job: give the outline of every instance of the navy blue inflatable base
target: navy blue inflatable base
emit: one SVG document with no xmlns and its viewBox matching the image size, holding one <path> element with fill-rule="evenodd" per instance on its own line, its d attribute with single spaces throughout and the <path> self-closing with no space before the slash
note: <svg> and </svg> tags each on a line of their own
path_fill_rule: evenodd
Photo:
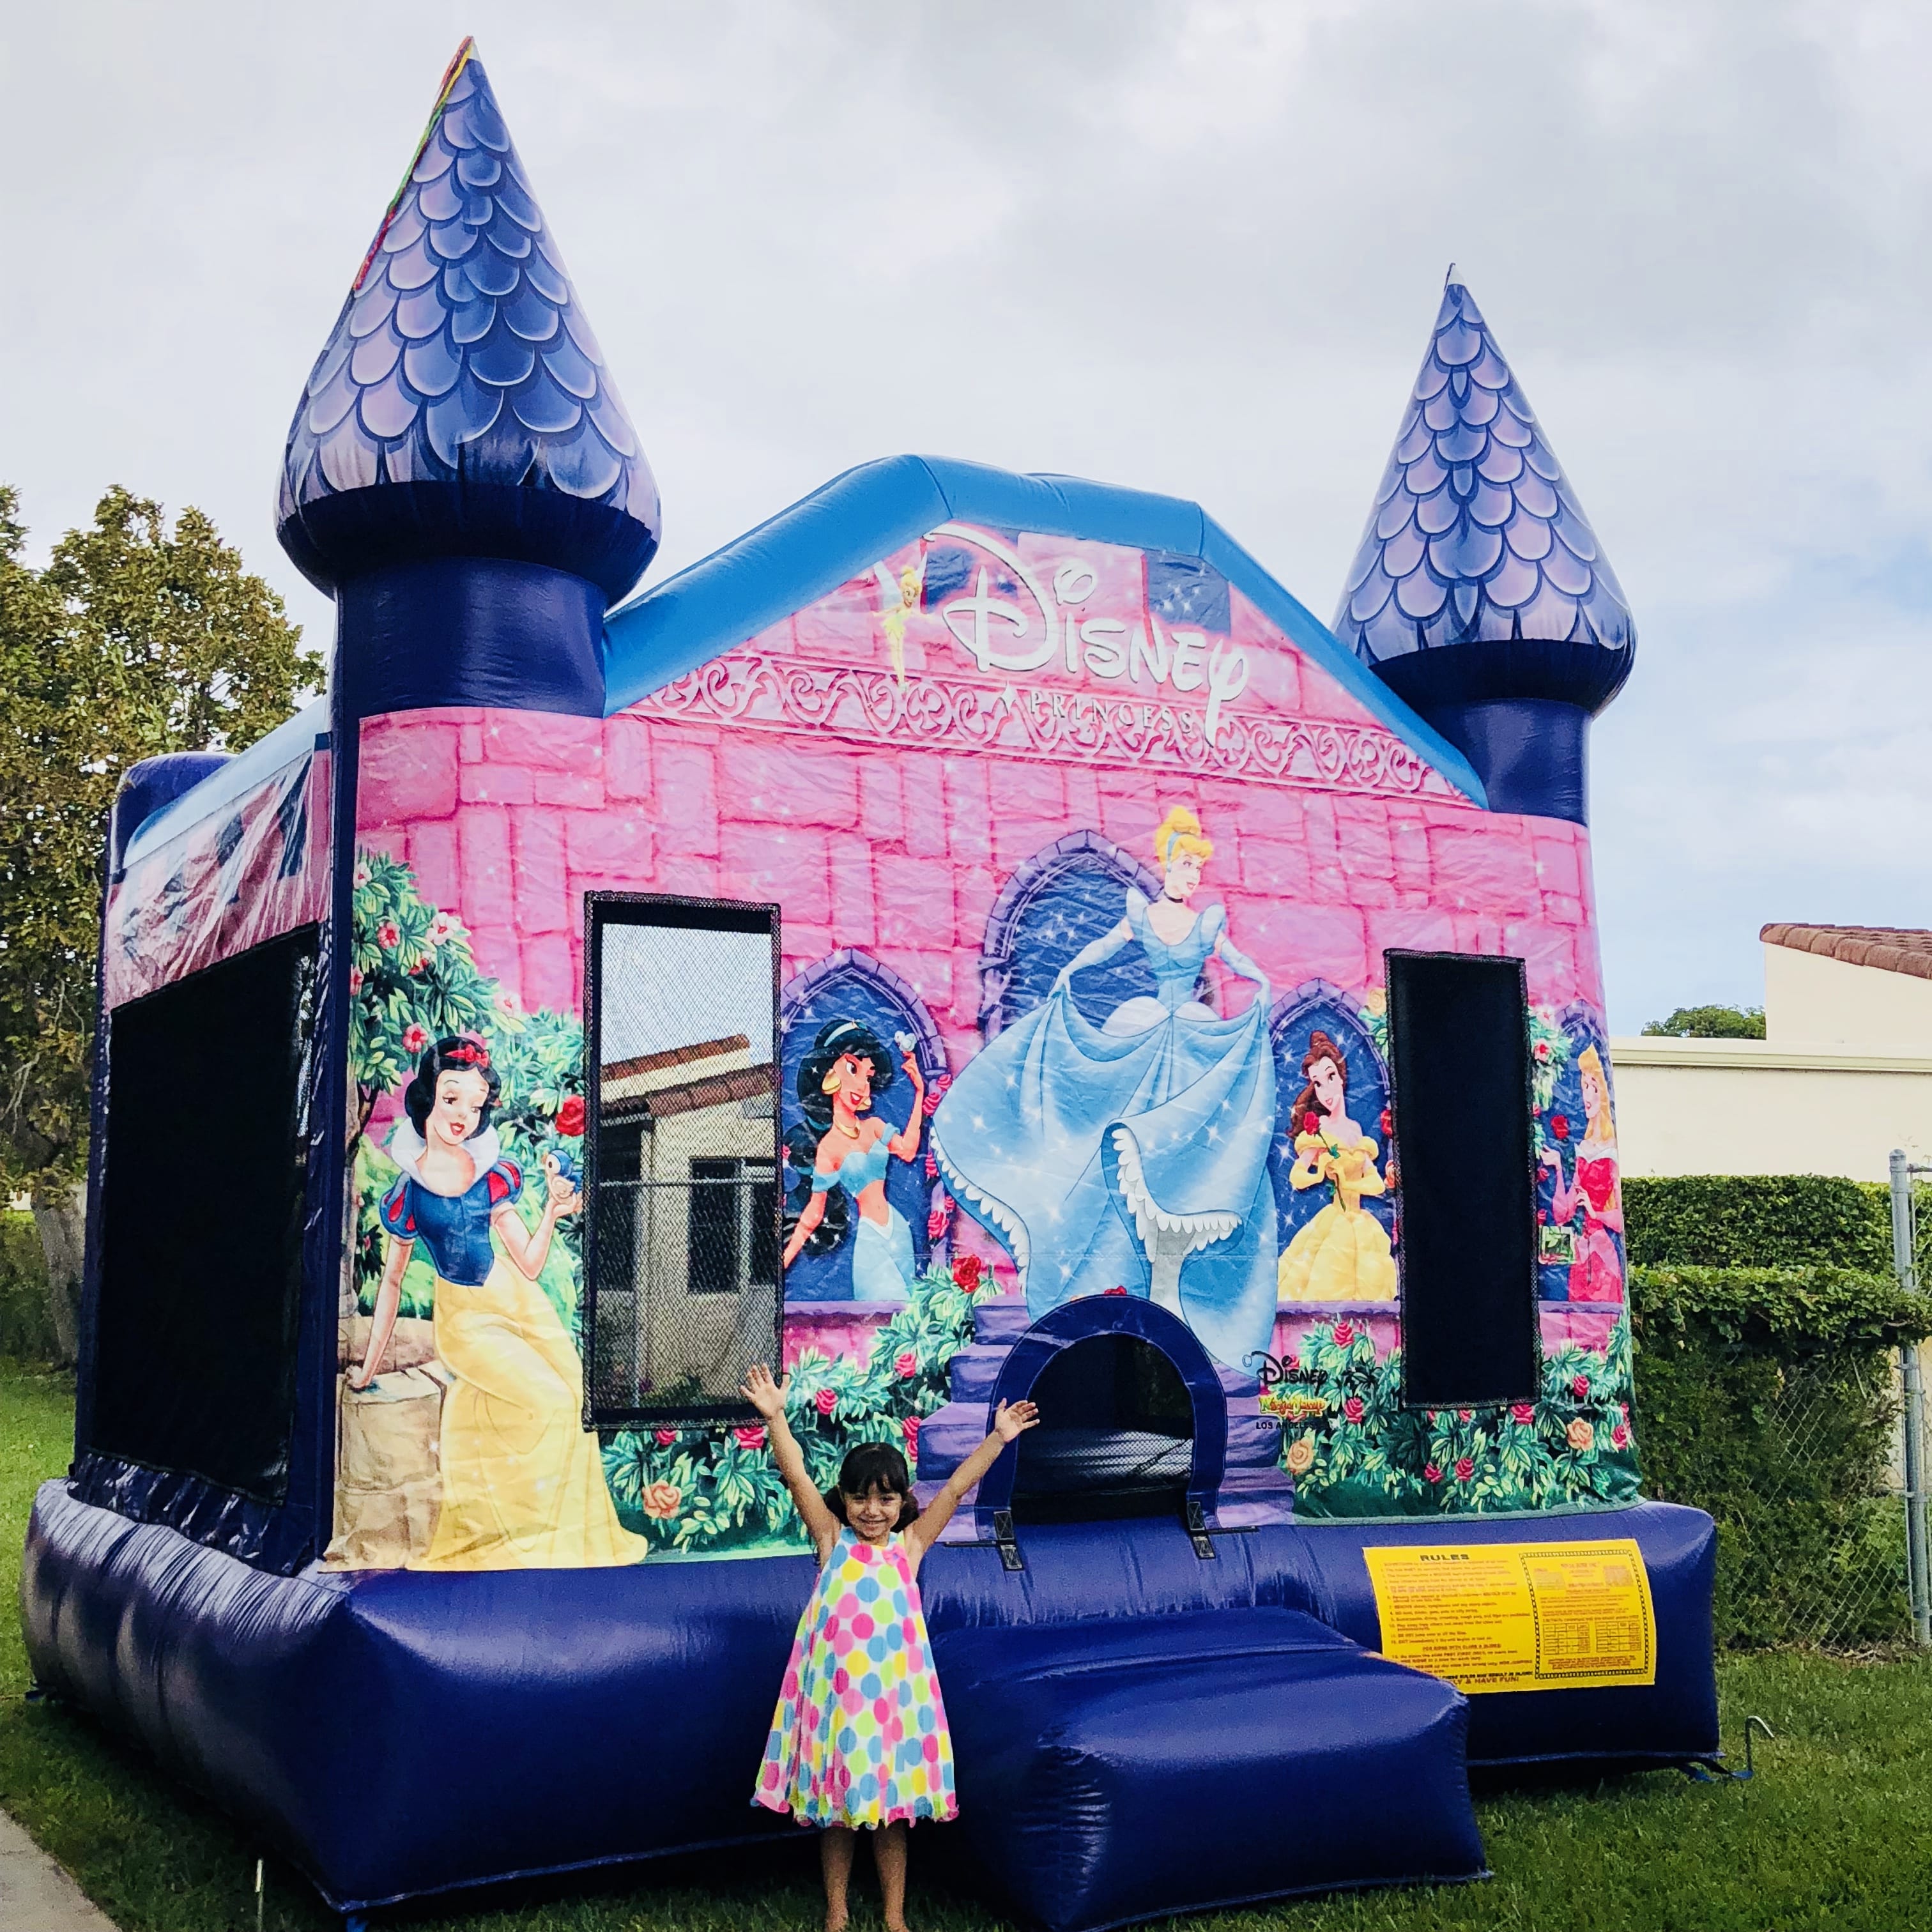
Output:
<svg viewBox="0 0 1932 1932">
<path fill-rule="evenodd" d="M 1483 1848 L 1471 1806 L 1464 1753 L 1468 1702 L 1446 1684 L 1369 1654 L 1301 1612 L 1262 1608 L 1028 1628 L 964 1630 L 934 1639 L 958 1766 L 960 1825 L 980 1882 L 999 1905 L 1046 1932 L 1093 1932 L 1178 1912 L 1362 1885 L 1463 1880 L 1485 1875 Z"/>
<path fill-rule="evenodd" d="M 1289 1890 L 1472 1875 L 1479 1868 L 1459 1762 L 1464 1726 L 1470 1762 L 1565 1757 L 1642 1763 L 1708 1756 L 1717 1746 L 1709 1618 L 1712 1528 L 1700 1513 L 1652 1504 L 1611 1515 L 1518 1522 L 1290 1526 L 1214 1538 L 1215 1559 L 1198 1558 L 1178 1518 L 1021 1528 L 1017 1573 L 989 1546 L 938 1548 L 921 1577 L 959 1764 L 963 1835 L 1017 1845 L 1034 1826 L 1015 1806 L 1015 1788 L 1057 1793 L 1088 1871 L 1060 1920 L 985 1849 L 974 1862 L 1039 1923 L 1082 1927 Z M 331 1905 L 346 1912 L 452 1889 L 788 1834 L 797 1827 L 749 1804 L 751 1787 L 812 1565 L 804 1555 L 568 1571 L 277 1575 L 77 1500 L 60 1480 L 42 1486 L 29 1528 L 20 1592 L 28 1651 L 40 1682 L 144 1744 L 166 1772 L 200 1790 L 309 1876 Z M 1644 1548 L 1657 1612 L 1660 1662 L 1654 1688 L 1459 1696 L 1444 1684 L 1362 1654 L 1380 1638 L 1360 1550 L 1372 1541 L 1554 1538 L 1632 1535 Z M 1297 1815 L 1325 1802 L 1306 1782 L 1344 1781 L 1352 1754 L 1406 1750 L 1428 1795 L 1414 1849 L 1394 1833 L 1315 1870 L 1298 1865 Z M 1246 1798 L 1250 1785 L 1275 1790 L 1272 1844 Z"/>
</svg>

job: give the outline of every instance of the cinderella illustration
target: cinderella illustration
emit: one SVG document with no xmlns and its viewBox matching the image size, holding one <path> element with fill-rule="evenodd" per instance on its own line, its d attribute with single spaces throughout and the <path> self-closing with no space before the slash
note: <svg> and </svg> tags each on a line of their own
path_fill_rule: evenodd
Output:
<svg viewBox="0 0 1932 1932">
<path fill-rule="evenodd" d="M 1158 900 L 1130 890 L 1122 920 L 1067 963 L 1045 1001 L 996 1036 L 958 1075 L 934 1117 L 932 1148 L 955 1198 L 1012 1252 L 1035 1317 L 1073 1298 L 1124 1286 L 1180 1315 L 1218 1361 L 1237 1369 L 1271 1344 L 1276 1301 L 1275 1206 L 1266 1168 L 1276 1106 L 1266 976 L 1228 939 L 1224 907 L 1190 908 L 1213 848 L 1193 812 L 1177 806 L 1163 818 L 1154 840 L 1165 884 Z M 1096 1028 L 1076 1008 L 1071 988 L 1076 976 L 1131 946 L 1139 946 L 1154 974 L 1157 993 L 1125 1000 Z M 1212 953 L 1256 990 L 1240 1016 L 1222 1019 L 1193 997 L 1203 963 Z"/>
<path fill-rule="evenodd" d="M 1393 1301 L 1397 1294 L 1397 1276 L 1390 1238 L 1380 1222 L 1360 1204 L 1364 1197 L 1384 1194 L 1388 1185 L 1376 1167 L 1379 1146 L 1348 1112 L 1348 1062 L 1332 1037 L 1318 1028 L 1301 1064 L 1306 1084 L 1289 1112 L 1295 1128 L 1290 1184 L 1298 1191 L 1327 1184 L 1333 1196 L 1296 1234 L 1280 1260 L 1278 1290 L 1282 1300 Z"/>
<path fill-rule="evenodd" d="M 428 1047 L 403 1096 L 405 1112 L 388 1145 L 402 1173 L 380 1205 L 380 1220 L 390 1238 L 366 1356 L 346 1379 L 357 1390 L 372 1383 L 395 1328 L 403 1274 L 418 1241 L 435 1270 L 434 1333 L 438 1355 L 453 1378 L 442 1404 L 440 1442 L 442 1504 L 430 1546 L 410 1568 L 460 1570 L 625 1565 L 641 1559 L 648 1545 L 621 1527 L 604 1481 L 598 1438 L 582 1428 L 582 1365 L 568 1332 L 538 1282 L 560 1220 L 579 1204 L 574 1179 L 555 1156 L 547 1160 L 544 1208 L 534 1231 L 514 1208 L 524 1184 L 520 1168 L 502 1156 L 490 1119 L 501 1086 L 482 1042 L 452 1036 Z"/>
<path fill-rule="evenodd" d="M 886 1179 L 893 1157 L 910 1162 L 917 1159 L 924 1110 L 925 1084 L 912 1052 L 902 1048 L 900 1060 L 914 1092 L 908 1125 L 898 1133 L 872 1111 L 874 1095 L 890 1088 L 896 1075 L 884 1043 L 859 1021 L 837 1019 L 822 1028 L 800 1069 L 796 1086 L 807 1125 L 786 1137 L 786 1164 L 801 1177 L 788 1204 L 794 1220 L 782 1255 L 788 1268 L 801 1252 L 829 1252 L 845 1238 L 848 1196 L 858 1215 L 852 1256 L 853 1298 L 862 1300 L 903 1300 L 908 1297 L 917 1270 L 911 1231 L 886 1197 Z"/>
</svg>

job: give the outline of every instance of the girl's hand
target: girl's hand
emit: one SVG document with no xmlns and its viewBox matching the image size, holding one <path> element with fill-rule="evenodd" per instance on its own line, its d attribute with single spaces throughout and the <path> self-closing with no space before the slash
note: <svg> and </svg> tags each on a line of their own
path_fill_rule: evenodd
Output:
<svg viewBox="0 0 1932 1932">
<path fill-rule="evenodd" d="M 740 1394 L 769 1424 L 782 1418 L 789 1378 L 775 1382 L 767 1366 L 760 1363 L 752 1367 L 740 1388 Z"/>
<path fill-rule="evenodd" d="M 554 1220 L 576 1211 L 580 1204 L 580 1196 L 572 1178 L 566 1174 L 554 1154 L 544 1156 L 545 1177 L 545 1210 Z"/>
<path fill-rule="evenodd" d="M 1540 1150 L 1540 1164 L 1561 1173 L 1562 1163 L 1560 1154 L 1555 1147 L 1546 1146 Z"/>
<path fill-rule="evenodd" d="M 902 1052 L 902 1066 L 916 1094 L 923 1094 L 925 1084 L 922 1076 L 911 1051 Z"/>
<path fill-rule="evenodd" d="M 994 1418 L 993 1432 L 999 1436 L 1004 1443 L 1011 1443 L 1027 1430 L 1036 1425 L 1040 1419 L 1037 1406 L 1028 1400 L 1012 1404 L 1000 1402 Z"/>
</svg>

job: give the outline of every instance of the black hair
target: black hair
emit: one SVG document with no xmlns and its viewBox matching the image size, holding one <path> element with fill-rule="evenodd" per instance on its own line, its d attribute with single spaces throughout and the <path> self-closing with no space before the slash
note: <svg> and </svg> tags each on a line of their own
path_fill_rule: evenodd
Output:
<svg viewBox="0 0 1932 1932">
<path fill-rule="evenodd" d="M 920 1513 L 904 1457 L 899 1450 L 890 1443 L 877 1442 L 860 1444 L 848 1452 L 842 1465 L 837 1485 L 824 1493 L 824 1499 L 833 1516 L 843 1524 L 848 1521 L 844 1500 L 846 1492 L 861 1497 L 875 1487 L 901 1498 L 901 1505 L 895 1528 L 902 1532 L 916 1522 Z"/>
<path fill-rule="evenodd" d="M 435 1103 L 437 1080 L 445 1071 L 474 1072 L 480 1076 L 487 1084 L 487 1097 L 478 1113 L 476 1131 L 479 1133 L 488 1126 L 501 1096 L 501 1079 L 492 1065 L 488 1048 L 476 1039 L 452 1036 L 439 1040 L 422 1052 L 415 1075 L 404 1092 L 403 1105 L 418 1136 L 422 1136 Z"/>
<path fill-rule="evenodd" d="M 805 1120 L 788 1130 L 782 1142 L 784 1166 L 798 1177 L 788 1191 L 785 1205 L 787 1238 L 811 1199 L 818 1144 L 832 1123 L 832 1101 L 822 1089 L 824 1078 L 838 1059 L 848 1056 L 872 1063 L 873 1094 L 888 1089 L 897 1077 L 897 1060 L 874 1032 L 861 1021 L 836 1018 L 821 1028 L 800 1065 L 795 1084 Z M 842 1191 L 836 1186 L 826 1190 L 822 1218 L 804 1245 L 803 1253 L 816 1256 L 836 1250 L 849 1229 L 849 1212 Z"/>
</svg>

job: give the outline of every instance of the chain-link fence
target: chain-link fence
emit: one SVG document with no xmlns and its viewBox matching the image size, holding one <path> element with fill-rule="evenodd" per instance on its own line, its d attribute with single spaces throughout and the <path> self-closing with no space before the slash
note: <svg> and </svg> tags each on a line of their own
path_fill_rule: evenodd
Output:
<svg viewBox="0 0 1932 1932">
<path fill-rule="evenodd" d="M 1736 1480 L 1715 1482 L 1722 1498 L 1709 1503 L 1720 1532 L 1716 1614 L 1719 1641 L 1737 1646 L 1795 1642 L 1846 1651 L 1926 1642 L 1929 1616 L 1924 1471 L 1932 1467 L 1932 1442 L 1921 1390 L 1932 1367 L 1931 1343 L 1904 1350 L 1837 1349 L 1779 1363 L 1742 1350 L 1722 1368 L 1732 1387 L 1733 1416 L 1748 1414 L 1752 1426 L 1741 1435 Z M 1894 1263 L 1903 1286 L 1916 1293 L 1932 1259 L 1932 1214 L 1919 1214 L 1913 1167 L 1895 1154 L 1892 1186 Z"/>
</svg>

